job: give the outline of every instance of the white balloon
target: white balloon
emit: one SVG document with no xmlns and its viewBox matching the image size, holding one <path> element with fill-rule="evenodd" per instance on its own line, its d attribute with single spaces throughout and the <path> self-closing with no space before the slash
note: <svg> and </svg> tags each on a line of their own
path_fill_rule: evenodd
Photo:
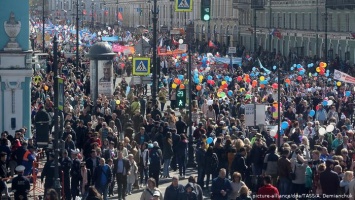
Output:
<svg viewBox="0 0 355 200">
<path fill-rule="evenodd" d="M 323 127 L 318 130 L 319 135 L 324 135 L 326 132 L 325 127 L 324 129 Z"/>
<path fill-rule="evenodd" d="M 334 125 L 331 124 L 326 127 L 326 132 L 332 132 L 334 129 L 335 128 Z"/>
<path fill-rule="evenodd" d="M 270 135 L 271 137 L 275 137 L 276 135 L 276 131 L 274 130 L 270 130 Z"/>
<path fill-rule="evenodd" d="M 328 100 L 328 104 L 327 105 L 329 106 L 333 104 L 333 101 L 332 100 Z"/>
</svg>

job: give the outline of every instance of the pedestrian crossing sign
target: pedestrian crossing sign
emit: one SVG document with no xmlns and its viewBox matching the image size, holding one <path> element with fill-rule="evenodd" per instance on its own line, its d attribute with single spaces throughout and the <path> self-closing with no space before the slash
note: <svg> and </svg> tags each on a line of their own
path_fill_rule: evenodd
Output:
<svg viewBox="0 0 355 200">
<path fill-rule="evenodd" d="M 149 75 L 150 73 L 150 58 L 146 57 L 137 57 L 133 58 L 133 75 L 144 76 Z"/>
</svg>

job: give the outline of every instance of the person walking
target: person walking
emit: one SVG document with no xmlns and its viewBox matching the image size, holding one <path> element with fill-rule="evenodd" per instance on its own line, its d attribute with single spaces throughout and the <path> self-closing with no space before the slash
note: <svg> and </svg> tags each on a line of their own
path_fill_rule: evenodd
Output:
<svg viewBox="0 0 355 200">
<path fill-rule="evenodd" d="M 11 187 L 14 192 L 14 198 L 17 200 L 28 200 L 28 196 L 27 196 L 30 189 L 30 180 L 23 176 L 25 169 L 26 168 L 22 165 L 18 165 L 15 170 L 18 172 L 18 176 L 13 179 L 12 182 L 12 187 Z"/>
<path fill-rule="evenodd" d="M 130 165 L 129 160 L 123 157 L 123 153 L 120 151 L 118 152 L 118 156 L 115 160 L 114 158 L 114 173 L 116 176 L 116 180 L 118 188 L 118 199 L 120 200 L 125 199 L 126 195 L 127 187 L 127 175 L 130 175 L 130 170 L 131 166 Z"/>
<path fill-rule="evenodd" d="M 108 190 L 112 180 L 112 172 L 110 167 L 106 164 L 105 165 L 105 160 L 104 158 L 100 158 L 99 162 L 100 162 L 99 166 L 95 168 L 93 179 L 94 181 L 95 179 L 95 187 L 102 196 L 104 200 L 107 200 Z"/>
</svg>

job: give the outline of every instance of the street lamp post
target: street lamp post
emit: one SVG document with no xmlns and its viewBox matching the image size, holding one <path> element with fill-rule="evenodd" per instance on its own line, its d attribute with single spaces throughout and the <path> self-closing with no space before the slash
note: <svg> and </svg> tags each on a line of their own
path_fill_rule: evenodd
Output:
<svg viewBox="0 0 355 200">
<path fill-rule="evenodd" d="M 79 0 L 76 0 L 76 66 L 78 70 L 79 68 Z"/>
<path fill-rule="evenodd" d="M 94 0 L 91 0 L 91 16 L 92 14 L 91 23 L 91 28 L 94 29 Z"/>
<path fill-rule="evenodd" d="M 152 93 L 153 105 L 156 105 L 157 103 L 156 96 L 157 98 L 157 92 L 158 82 L 157 78 L 158 68 L 159 67 L 157 63 L 157 24 L 158 18 L 157 13 L 158 15 L 157 6 L 157 0 L 154 0 L 153 3 L 153 13 L 152 11 L 153 17 L 152 19 L 153 23 L 153 76 Z"/>
<path fill-rule="evenodd" d="M 53 53 L 54 59 L 53 63 L 54 81 L 54 133 L 54 137 L 53 146 L 55 155 L 54 158 L 54 165 L 55 163 L 54 170 L 54 189 L 57 191 L 58 195 L 58 199 L 60 199 L 61 191 L 61 186 L 59 176 L 59 150 L 58 146 L 59 134 L 59 120 L 58 122 L 59 113 L 58 109 L 59 105 L 58 97 L 59 99 L 58 91 L 59 93 L 58 80 L 58 48 L 57 50 L 58 43 L 57 38 L 58 37 L 54 36 L 53 43 Z"/>
<path fill-rule="evenodd" d="M 42 3 L 43 3 L 42 6 L 42 42 L 43 46 L 42 48 L 43 54 L 45 51 L 45 0 L 43 0 Z"/>
<path fill-rule="evenodd" d="M 119 11 L 119 6 L 118 8 L 119 3 L 118 0 L 116 2 L 116 20 L 118 25 L 119 17 L 118 15 Z"/>
<path fill-rule="evenodd" d="M 325 30 L 325 43 L 324 54 L 325 62 L 328 62 L 328 51 L 327 53 L 328 47 L 328 40 L 327 42 L 328 38 L 328 6 L 326 2 L 325 4 L 325 28 L 324 32 Z"/>
</svg>

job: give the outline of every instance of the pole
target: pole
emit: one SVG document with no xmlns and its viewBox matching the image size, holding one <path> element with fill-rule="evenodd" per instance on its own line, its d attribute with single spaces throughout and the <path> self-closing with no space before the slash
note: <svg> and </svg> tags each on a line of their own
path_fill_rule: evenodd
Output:
<svg viewBox="0 0 355 200">
<path fill-rule="evenodd" d="M 171 2 L 170 9 L 170 30 L 174 29 L 173 28 L 173 5 Z"/>
<path fill-rule="evenodd" d="M 93 31 L 94 29 L 94 1 L 92 0 L 91 8 L 92 10 L 91 15 L 92 13 L 91 24 Z"/>
<path fill-rule="evenodd" d="M 281 111 L 280 113 L 281 107 L 280 103 L 281 101 L 281 74 L 280 76 L 281 69 L 280 71 L 281 66 L 279 63 L 278 70 L 278 76 L 277 74 L 278 78 L 278 105 L 277 103 L 278 109 L 278 121 L 277 126 L 278 124 L 278 130 L 277 132 L 278 136 L 277 145 L 280 149 L 281 133 Z"/>
<path fill-rule="evenodd" d="M 42 9 L 42 46 L 43 44 L 42 50 L 44 54 L 45 51 L 45 15 L 44 17 L 45 13 L 45 0 L 43 0 Z"/>
<path fill-rule="evenodd" d="M 319 40 L 318 36 L 319 37 L 318 33 L 319 29 L 319 9 L 318 5 L 319 1 L 318 3 L 319 0 L 317 0 L 316 3 L 316 46 L 315 50 L 316 48 L 316 54 L 318 58 L 319 54 Z"/>
<path fill-rule="evenodd" d="M 256 11 L 258 9 L 254 8 L 254 52 L 256 55 L 257 49 L 257 41 L 256 26 L 256 21 L 257 23 L 256 18 L 257 20 Z"/>
<path fill-rule="evenodd" d="M 152 93 L 153 105 L 156 105 L 157 103 L 157 98 L 156 100 L 157 94 L 157 88 L 158 84 L 157 75 L 158 71 L 157 58 L 157 19 L 158 21 L 157 14 L 157 0 L 154 0 L 153 3 L 153 19 L 152 17 L 153 25 L 153 76 Z"/>
<path fill-rule="evenodd" d="M 188 37 L 188 61 L 188 71 L 187 69 L 188 75 L 187 73 L 188 79 L 188 85 L 189 93 L 188 97 L 189 121 L 189 140 L 188 155 L 189 153 L 188 166 L 190 167 L 194 167 L 194 149 L 193 145 L 192 122 L 192 79 L 191 73 L 192 57 L 192 41 L 192 37 Z M 187 34 L 191 34 L 193 33 L 189 33 Z"/>
<path fill-rule="evenodd" d="M 272 25 L 272 10 L 271 3 L 272 5 L 272 0 L 269 0 L 269 28 L 271 33 Z M 272 35 L 269 35 L 269 42 L 268 40 L 269 44 L 269 51 L 272 52 L 271 45 L 272 47 Z"/>
<path fill-rule="evenodd" d="M 119 20 L 118 14 L 119 12 L 118 4 L 118 0 L 116 2 L 116 17 L 117 25 Z"/>
<path fill-rule="evenodd" d="M 54 127 L 54 137 L 53 146 L 55 155 L 54 160 L 55 165 L 54 176 L 54 187 L 58 194 L 60 200 L 60 196 L 61 192 L 60 193 L 61 188 L 59 176 L 59 165 L 58 167 L 59 159 L 58 161 L 59 153 L 58 144 L 59 136 L 58 138 L 59 132 L 59 126 L 58 115 L 59 117 L 58 108 L 59 104 L 58 99 L 58 90 L 59 92 L 58 83 L 58 68 L 57 70 L 58 64 L 58 48 L 57 50 L 58 43 L 57 38 L 58 37 L 54 36 L 53 45 L 53 49 L 54 59 L 53 63 L 54 79 L 54 90 L 56 91 L 54 94 L 54 118 L 55 122 Z"/>
<path fill-rule="evenodd" d="M 326 4 L 325 7 L 325 43 L 324 54 L 325 62 L 328 62 L 328 57 L 327 53 L 328 47 L 328 37 L 327 39 L 328 33 L 328 9 Z"/>
<path fill-rule="evenodd" d="M 76 68 L 79 69 L 79 0 L 76 0 Z"/>
<path fill-rule="evenodd" d="M 184 25 L 186 29 L 187 21 L 187 12 L 184 12 Z"/>
</svg>

